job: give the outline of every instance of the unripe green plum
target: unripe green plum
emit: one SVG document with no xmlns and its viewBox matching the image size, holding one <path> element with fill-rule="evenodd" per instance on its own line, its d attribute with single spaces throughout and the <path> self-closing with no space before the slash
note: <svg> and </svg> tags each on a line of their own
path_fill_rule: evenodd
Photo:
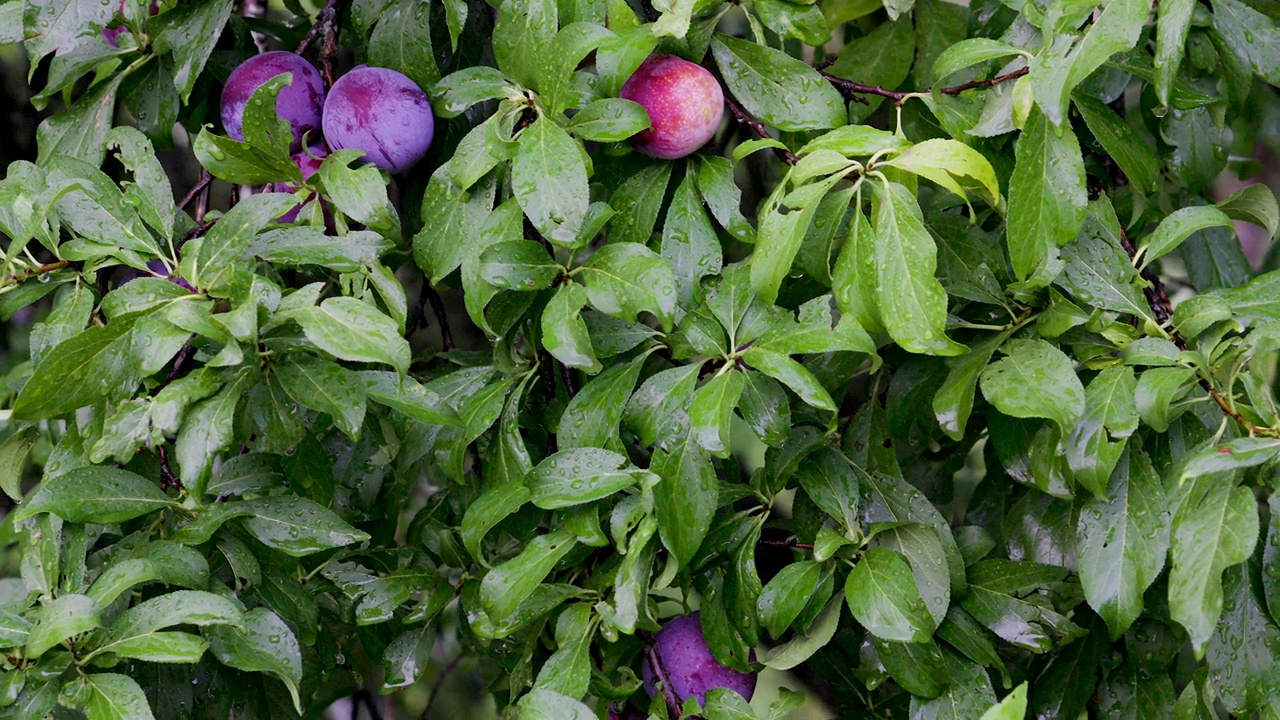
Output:
<svg viewBox="0 0 1280 720">
<path fill-rule="evenodd" d="M 680 704 L 694 696 L 700 704 L 704 704 L 706 692 L 718 687 L 730 689 L 750 701 L 756 685 L 757 677 L 755 673 L 743 673 L 723 666 L 716 660 L 707 644 L 700 625 L 699 614 L 678 617 L 668 622 L 654 639 L 654 652 L 646 656 L 642 671 L 646 691 L 652 699 L 658 692 L 656 681 L 661 679 L 668 693 Z"/>
<path fill-rule="evenodd" d="M 646 59 L 622 87 L 619 97 L 639 103 L 649 115 L 652 127 L 634 135 L 630 142 L 641 152 L 660 159 L 675 159 L 691 154 L 713 137 L 723 117 L 724 105 L 723 91 L 714 76 L 702 66 L 671 55 L 655 54 Z"/>
</svg>

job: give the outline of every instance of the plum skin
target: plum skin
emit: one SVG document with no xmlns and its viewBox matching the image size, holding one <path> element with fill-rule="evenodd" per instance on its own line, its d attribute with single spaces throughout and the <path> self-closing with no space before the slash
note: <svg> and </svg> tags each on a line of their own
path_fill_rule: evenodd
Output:
<svg viewBox="0 0 1280 720">
<path fill-rule="evenodd" d="M 724 114 L 724 95 L 719 83 L 709 71 L 701 66 L 671 55 L 655 54 L 646 59 L 622 87 L 619 97 L 639 103 L 648 113 L 652 126 L 631 137 L 632 144 L 641 152 L 660 159 L 675 159 L 691 154 L 714 136 Z"/>
<path fill-rule="evenodd" d="M 232 139 L 244 141 L 242 123 L 245 106 L 254 92 L 271 78 L 284 73 L 292 73 L 292 82 L 280 90 L 276 102 L 276 115 L 290 123 L 294 138 L 294 146 L 299 147 L 305 133 L 318 131 L 321 126 L 321 114 L 325 96 L 323 81 L 317 69 L 299 55 L 285 51 L 273 51 L 251 57 L 235 69 L 228 78 L 221 95 L 221 117 L 225 131 Z"/>
<path fill-rule="evenodd" d="M 425 94 L 410 78 L 392 69 L 362 66 L 349 72 L 334 83 L 325 101 L 323 115 L 323 133 L 331 149 L 355 148 L 366 152 L 363 160 L 394 174 L 407 170 L 425 155 L 433 139 L 434 119 L 430 103 Z"/>
<path fill-rule="evenodd" d="M 296 153 L 292 156 L 294 163 L 300 168 L 304 180 L 310 179 L 318 170 L 323 160 L 328 154 L 328 149 L 323 145 L 317 144 L 310 146 L 307 150 Z M 279 217 L 276 222 L 285 224 L 292 223 L 296 220 L 299 212 L 309 200 L 296 206 Z M 294 183 L 277 182 L 272 184 L 271 192 L 288 193 L 296 192 L 300 186 Z"/>
<path fill-rule="evenodd" d="M 678 617 L 668 622 L 654 639 L 655 651 L 652 656 L 661 667 L 652 667 L 655 663 L 647 656 L 642 669 L 646 691 L 652 699 L 658 692 L 655 681 L 660 673 L 667 689 L 679 704 L 691 697 L 696 697 L 700 704 L 705 704 L 705 694 L 716 686 L 732 690 L 749 701 L 754 693 L 757 677 L 755 673 L 743 673 L 723 666 L 714 657 L 701 630 L 699 613 Z"/>
</svg>

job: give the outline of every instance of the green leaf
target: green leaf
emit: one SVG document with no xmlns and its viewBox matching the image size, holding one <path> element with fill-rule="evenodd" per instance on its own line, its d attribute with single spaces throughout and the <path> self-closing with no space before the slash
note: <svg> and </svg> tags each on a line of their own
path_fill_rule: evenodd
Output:
<svg viewBox="0 0 1280 720">
<path fill-rule="evenodd" d="M 795 477 L 810 500 L 829 516 L 842 524 L 846 533 L 859 529 L 858 512 L 860 499 L 859 478 L 847 460 L 838 451 L 829 448 L 818 451 L 796 470 Z"/>
<path fill-rule="evenodd" d="M 654 451 L 649 470 L 662 479 L 654 488 L 654 511 L 663 543 L 681 567 L 687 567 L 694 557 L 710 528 L 718 502 L 719 480 L 707 454 L 697 441 L 691 428 L 681 433 L 669 446 Z"/>
<path fill-rule="evenodd" d="M 493 52 L 499 68 L 507 75 L 526 87 L 537 89 L 545 67 L 551 62 L 550 46 L 556 34 L 558 23 L 557 3 L 551 0 L 506 0 L 498 6 L 497 21 L 493 31 L 492 42 Z"/>
<path fill-rule="evenodd" d="M 608 200 L 617 213 L 611 218 L 607 233 L 610 242 L 647 243 L 652 233 L 671 175 L 673 164 L 668 162 L 657 162 L 644 166 L 623 180 Z"/>
<path fill-rule="evenodd" d="M 475 66 L 460 69 L 444 78 L 429 89 L 435 114 L 445 118 L 454 118 L 473 105 L 486 100 L 504 98 L 519 90 L 496 68 L 485 66 Z"/>
<path fill-rule="evenodd" d="M 1196 4 L 1193 0 L 1173 0 L 1158 5 L 1157 12 L 1156 35 L 1156 48 L 1153 60 L 1155 74 L 1154 85 L 1156 96 L 1161 104 L 1168 105 L 1174 84 L 1178 77 L 1178 71 L 1185 53 L 1185 46 L 1192 14 Z"/>
<path fill-rule="evenodd" d="M 526 543 L 523 550 L 516 556 L 489 571 L 482 580 L 480 590 L 480 601 L 490 617 L 505 618 L 512 614 L 545 578 L 552 569 L 576 544 L 574 537 L 564 530 L 557 530 L 545 535 L 538 535 Z"/>
<path fill-rule="evenodd" d="M 743 371 L 745 382 L 738 409 L 743 419 L 747 424 L 766 445 L 777 448 L 785 442 L 791 432 L 791 412 L 790 403 L 781 385 L 769 377 L 754 371 Z"/>
<path fill-rule="evenodd" d="M 603 98 L 592 102 L 572 117 L 565 129 L 585 140 L 600 142 L 610 142 L 624 140 L 651 126 L 649 116 L 642 106 L 632 101 L 619 98 Z"/>
<path fill-rule="evenodd" d="M 1117 366 L 1106 369 L 1091 381 L 1086 393 L 1086 412 L 1065 440 L 1067 460 L 1077 481 L 1099 498 L 1105 497 L 1107 484 L 1124 448 L 1124 442 L 1112 442 L 1109 438 L 1126 439 L 1137 429 L 1139 419 L 1135 402 L 1136 382 L 1132 368 Z"/>
<path fill-rule="evenodd" d="M 192 91 L 230 16 L 233 4 L 232 0 L 210 0 L 205 2 L 180 4 L 169 9 L 158 18 L 159 28 L 156 32 L 153 48 L 158 53 L 171 55 L 175 64 L 173 82 L 179 93 L 182 103 L 186 104 Z"/>
<path fill-rule="evenodd" d="M 1018 46 L 984 37 L 976 37 L 966 39 L 947 48 L 935 59 L 933 70 L 935 77 L 939 80 L 944 80 L 954 73 L 965 68 L 1008 56 L 1025 54 L 1025 50 Z"/>
<path fill-rule="evenodd" d="M 419 422 L 434 425 L 461 425 L 461 421 L 453 407 L 448 404 L 445 399 L 435 392 L 424 387 L 412 378 L 385 371 L 362 371 L 357 374 L 364 380 L 367 398 L 394 409 Z"/>
<path fill-rule="evenodd" d="M 665 330 L 669 331 L 673 325 L 677 298 L 676 281 L 672 269 L 663 258 L 639 243 L 612 243 L 596 251 L 578 270 L 588 299 L 595 309 L 624 320 L 634 321 L 640 311 L 648 311 L 657 317 Z"/>
<path fill-rule="evenodd" d="M 730 422 L 745 385 L 743 373 L 730 370 L 718 374 L 695 391 L 688 409 L 691 434 L 706 451 L 719 456 L 728 455 L 730 435 Z"/>
<path fill-rule="evenodd" d="M 827 72 L 837 77 L 892 89 L 899 89 L 909 76 L 916 56 L 916 38 L 910 17 L 898 17 L 879 24 L 870 32 L 845 44 Z M 884 100 L 876 95 L 865 98 L 869 104 L 852 103 L 849 114 L 852 122 L 863 122 Z M 823 5 L 829 15 L 832 5 Z M 922 68 L 917 67 L 917 76 Z M 823 142 L 821 138 L 814 142 Z"/>
<path fill-rule="evenodd" d="M 430 180 L 423 196 L 421 214 L 423 226 L 413 239 L 413 251 L 416 264 L 427 273 L 432 283 L 437 283 L 460 266 L 493 207 L 495 183 L 485 182 L 465 193 L 455 193 L 451 187 L 451 182 L 436 174 Z"/>
<path fill-rule="evenodd" d="M 1222 227 L 1234 229 L 1231 218 L 1215 206 L 1193 206 L 1181 208 L 1166 216 L 1159 225 L 1140 245 L 1140 249 L 1143 253 L 1140 270 L 1177 247 L 1192 234 L 1210 227 Z"/>
<path fill-rule="evenodd" d="M 1071 430 L 1085 409 L 1085 392 L 1071 359 L 1055 346 L 1043 340 L 1011 340 L 1002 347 L 1007 356 L 989 366 L 981 373 L 980 382 L 984 396 L 1001 412 L 1012 417 L 1029 418 L 1038 417 L 1053 420 L 1065 434 Z"/>
<path fill-rule="evenodd" d="M 1167 676 L 1149 673 L 1139 663 L 1128 662 L 1108 673 L 1105 683 L 1099 689 L 1099 711 L 1110 717 L 1122 718 L 1179 717 L 1174 715 L 1175 694 L 1173 684 Z M 1194 692 L 1194 684 L 1188 684 L 1188 688 Z"/>
<path fill-rule="evenodd" d="M 968 352 L 949 361 L 950 370 L 934 398 L 932 405 L 935 416 L 943 432 L 955 440 L 960 440 L 964 435 L 971 412 L 980 374 L 990 361 L 992 355 L 1010 336 L 1011 332 L 1002 332 L 972 347 Z"/>
<path fill-rule="evenodd" d="M 598 447 L 619 450 L 623 448 L 618 432 L 618 427 L 628 401 L 631 397 L 641 370 L 647 357 L 647 353 L 629 362 L 611 367 L 589 382 L 572 398 L 561 416 L 556 438 L 559 447 L 564 449 Z"/>
<path fill-rule="evenodd" d="M 209 566 L 203 555 L 193 549 L 168 540 L 159 540 L 144 545 L 128 556 L 107 566 L 85 593 L 101 608 L 106 608 L 122 594 L 133 587 L 155 581 L 192 588 L 208 586 Z"/>
<path fill-rule="evenodd" d="M 1159 180 L 1160 162 L 1155 152 L 1120 116 L 1099 100 L 1077 92 L 1073 100 L 1090 131 L 1134 186 L 1144 193 L 1153 192 Z"/>
<path fill-rule="evenodd" d="M 131 367 L 130 334 L 140 315 L 136 314 L 113 318 L 107 325 L 88 328 L 57 345 L 57 352 L 48 352 L 37 365 L 14 401 L 12 410 L 14 419 L 28 421 L 47 419 L 66 414 L 100 399 L 114 391 L 117 387 L 131 384 L 135 371 Z"/>
<path fill-rule="evenodd" d="M 816 4 L 806 5 L 790 2 L 786 0 L 759 0 L 753 3 L 753 8 L 763 24 L 781 36 L 800 40 L 810 45 L 821 46 L 827 43 L 832 35 L 821 9 Z"/>
<path fill-rule="evenodd" d="M 943 693 L 950 681 L 944 657 L 937 643 L 931 640 L 921 643 L 911 643 L 887 641 L 873 638 L 871 642 L 882 665 L 891 678 L 905 690 L 914 696 L 922 698 L 935 698 Z"/>
<path fill-rule="evenodd" d="M 702 277 L 720 272 L 723 265 L 723 251 L 699 193 L 699 183 L 704 182 L 691 168 L 676 190 L 664 221 L 660 253 L 670 266 L 674 274 L 680 307 L 691 307 L 701 293 L 700 282 Z M 728 198 L 727 205 L 732 207 L 727 211 L 723 221 L 732 225 L 740 213 L 736 199 Z M 731 195 L 709 178 L 706 182 L 716 191 Z M 706 165 L 702 165 L 702 174 L 719 177 Z"/>
<path fill-rule="evenodd" d="M 1245 187 L 1218 203 L 1217 207 L 1233 219 L 1249 222 L 1265 229 L 1269 237 L 1274 238 L 1280 230 L 1280 204 L 1277 203 L 1275 194 L 1264 184 L 1256 183 Z"/>
<path fill-rule="evenodd" d="M 488 490 L 469 505 L 463 517 L 459 531 L 464 545 L 473 558 L 479 561 L 484 561 L 480 546 L 486 534 L 501 521 L 518 510 L 530 499 L 531 493 L 527 485 L 521 482 L 505 482 Z"/>
<path fill-rule="evenodd" d="M 587 328 L 581 317 L 581 311 L 587 300 L 586 290 L 577 283 L 569 282 L 561 286 L 543 311 L 541 323 L 544 347 L 553 356 L 569 367 L 581 368 L 589 373 L 599 372 L 603 367 L 595 357 Z"/>
<path fill-rule="evenodd" d="M 1050 119 L 1043 113 L 1032 110 L 1015 145 L 1016 164 L 1009 183 L 1008 222 L 1007 236 L 1009 252 L 1015 274 L 1021 280 L 1046 272 L 1056 256 L 1057 249 L 1075 238 L 1084 224 L 1086 213 L 1085 169 L 1079 145 L 1070 127 L 1053 128 Z"/>
<path fill-rule="evenodd" d="M 821 567 L 813 561 L 800 561 L 786 566 L 775 575 L 764 587 L 757 601 L 757 610 L 761 623 L 771 636 L 778 638 L 789 628 L 810 600 L 822 575 Z"/>
<path fill-rule="evenodd" d="M 534 468 L 527 479 L 531 502 L 541 508 L 552 509 L 567 507 L 604 498 L 634 484 L 637 479 L 635 469 L 628 469 L 630 463 L 624 455 L 593 447 L 586 447 L 561 451 L 549 456 Z"/>
<path fill-rule="evenodd" d="M 306 498 L 285 495 L 245 501 L 240 508 L 250 513 L 241 522 L 250 535 L 269 547 L 294 557 L 300 557 L 324 550 L 363 542 L 369 539 L 369 534 L 352 527 L 331 511 Z"/>
<path fill-rule="evenodd" d="M 789 193 L 787 182 L 781 183 L 767 201 L 761 212 L 756 249 L 752 256 L 750 268 L 752 285 L 763 301 L 771 304 L 776 302 L 782 282 L 789 273 L 806 234 L 824 196 L 841 178 L 841 173 L 836 173 L 817 182 L 799 187 Z"/>
<path fill-rule="evenodd" d="M 1280 455 L 1280 439 L 1264 437 L 1245 437 L 1218 444 L 1211 444 L 1189 455 L 1183 462 L 1182 472 L 1179 476 L 1179 482 L 1185 482 L 1189 479 L 1203 475 L 1259 465 L 1273 460 Z"/>
<path fill-rule="evenodd" d="M 1152 368 L 1142 373 L 1135 392 L 1135 405 L 1143 422 L 1159 432 L 1164 432 L 1168 429 L 1171 419 L 1170 412 L 1171 404 L 1187 392 L 1191 385 L 1190 381 L 1195 373 L 1194 369 L 1183 367 Z"/>
<path fill-rule="evenodd" d="M 1224 601 L 1222 579 L 1224 569 L 1243 562 L 1252 554 L 1259 535 L 1259 520 L 1253 491 L 1233 484 L 1233 473 L 1203 474 L 1191 479 L 1183 488 L 1172 517 L 1171 570 L 1168 583 L 1170 617 L 1185 627 L 1197 656 L 1203 655 L 1222 614 Z"/>
<path fill-rule="evenodd" d="M 41 483 L 14 514 L 15 521 L 43 512 L 50 512 L 68 521 L 106 523 L 121 522 L 177 504 L 158 488 L 155 483 L 131 472 L 110 467 L 81 467 Z"/>
<path fill-rule="evenodd" d="M 679 416 L 687 413 L 687 407 L 694 393 L 702 362 L 696 362 L 657 372 L 647 379 L 628 401 L 623 417 L 628 427 L 637 434 L 642 445 L 646 447 L 665 446 L 681 432 L 688 422 Z"/>
<path fill-rule="evenodd" d="M 890 336 L 902 347 L 910 352 L 937 355 L 959 355 L 966 349 L 946 336 L 947 294 L 935 276 L 937 252 L 936 244 L 924 226 L 922 213 L 913 194 L 905 187 L 892 181 L 877 187 L 878 203 L 874 216 L 874 256 L 877 273 L 875 297 L 881 318 Z"/>
<path fill-rule="evenodd" d="M 597 717 L 594 712 L 577 700 L 548 689 L 535 689 L 523 696 L 517 704 L 520 720 L 592 720 Z"/>
<path fill-rule="evenodd" d="M 82 674 L 83 681 L 91 693 L 84 710 L 89 720 L 154 720 L 154 716 L 141 686 L 132 678 L 125 675 L 109 673 Z"/>
<path fill-rule="evenodd" d="M 752 346 L 743 353 L 742 359 L 748 366 L 776 379 L 796 393 L 800 398 L 814 408 L 834 413 L 838 410 L 835 402 L 827 391 L 813 374 L 803 366 L 786 355 L 766 348 Z"/>
<path fill-rule="evenodd" d="M 911 146 L 884 164 L 902 169 L 925 178 L 967 200 L 967 191 L 975 191 L 994 207 L 1001 207 L 1003 202 L 994 170 L 984 155 L 960 141 L 945 139 L 931 139 Z"/>
<path fill-rule="evenodd" d="M 1066 117 L 1070 95 L 1075 88 L 1104 64 L 1111 56 L 1133 48 L 1150 13 L 1150 4 L 1140 0 L 1117 0 L 1107 5 L 1079 41 L 1069 50 L 1065 49 L 1071 44 L 1068 36 L 1058 36 L 1051 47 L 1032 59 L 1030 76 L 1037 105 L 1054 125 L 1062 126 Z"/>
<path fill-rule="evenodd" d="M 174 218 L 172 213 L 173 197 L 171 185 L 156 155 L 151 143 L 145 135 L 127 126 L 119 126 L 110 131 L 106 140 L 107 146 L 116 150 L 121 161 L 132 173 L 132 181 L 124 185 L 124 194 L 128 201 L 134 204 L 145 221 L 165 238 L 173 238 Z"/>
<path fill-rule="evenodd" d="M 369 304 L 350 297 L 330 297 L 317 306 L 290 311 L 288 316 L 301 326 L 308 340 L 321 349 L 339 359 L 357 362 L 380 363 L 389 365 L 403 375 L 407 371 L 410 360 L 410 348 L 408 342 L 400 335 L 399 328 L 393 320 Z"/>
<path fill-rule="evenodd" d="M 204 634 L 209 641 L 211 650 L 224 665 L 248 672 L 265 672 L 276 676 L 284 683 L 292 698 L 296 710 L 301 713 L 302 707 L 297 688 L 302 681 L 302 658 L 297 638 L 286 623 L 265 607 L 259 607 L 243 614 L 243 629 L 227 625 L 215 625 L 205 629 Z"/>
<path fill-rule="evenodd" d="M 713 37 L 711 47 L 714 58 L 729 90 L 749 114 L 768 125 L 787 132 L 832 128 L 845 124 L 845 104 L 838 92 L 806 63 L 772 48 L 723 35 Z"/>
<path fill-rule="evenodd" d="M 38 658 L 57 645 L 82 633 L 101 627 L 102 623 L 97 606 L 88 596 L 75 594 L 66 594 L 42 603 L 35 613 L 35 623 L 28 631 L 25 648 L 25 656 L 29 658 Z"/>
<path fill-rule="evenodd" d="M 581 697 L 587 694 L 592 674 L 590 650 L 592 637 L 596 626 L 592 605 L 581 603 L 570 606 L 561 613 L 555 626 L 556 649 L 541 667 L 533 686 L 539 690 L 556 692 L 573 697 Z"/>
<path fill-rule="evenodd" d="M 328 268 L 337 272 L 353 273 L 376 264 L 381 256 L 394 248 L 394 243 L 376 233 L 368 231 L 353 231 L 341 237 L 326 234 L 321 228 L 307 226 L 299 226 L 271 230 L 256 236 L 254 243 L 246 254 L 274 264 L 289 266 L 313 265 Z M 135 281 L 121 289 L 134 287 Z"/>
<path fill-rule="evenodd" d="M 254 378 L 249 372 L 240 372 L 215 395 L 201 401 L 189 409 L 175 441 L 175 455 L 180 465 L 179 477 L 190 489 L 191 494 L 198 498 L 203 496 L 201 481 L 207 479 L 207 473 L 216 455 L 230 445 L 234 434 L 235 412 Z"/>
<path fill-rule="evenodd" d="M 1254 73 L 1272 85 L 1280 85 L 1280 58 L 1274 51 L 1275 43 L 1280 41 L 1280 29 L 1272 19 L 1239 0 L 1214 0 L 1213 26 L 1221 33 L 1231 51 L 1240 57 Z"/>
<path fill-rule="evenodd" d="M 843 603 L 842 598 L 836 597 L 831 599 L 811 624 L 807 633 L 798 633 L 789 642 L 773 647 L 763 659 L 764 665 L 779 670 L 789 670 L 804 662 L 829 643 L 837 630 Z"/>
<path fill-rule="evenodd" d="M 487 282 L 499 288 L 518 291 L 540 290 L 551 286 L 563 273 L 564 269 L 548 255 L 546 250 L 538 243 L 526 240 L 501 242 L 488 246 L 480 255 L 480 271 Z"/>
<path fill-rule="evenodd" d="M 578 247 L 578 234 L 586 218 L 589 201 L 587 174 L 580 145 L 548 117 L 541 117 L 520 134 L 519 149 L 512 163 L 511 175 L 512 189 L 523 210 L 538 231 L 552 243 L 566 247 Z M 551 4 L 543 0 L 536 0 L 542 4 Z M 519 1 L 508 0 L 508 5 Z"/>
<path fill-rule="evenodd" d="M 1063 582 L 1069 571 L 1064 568 L 1029 562 L 1017 562 L 1000 559 L 986 559 L 968 568 L 969 595 L 961 601 L 962 607 L 980 623 L 1011 645 L 1036 653 L 1044 653 L 1053 648 L 1055 642 L 1066 643 L 1084 635 L 1085 631 L 1050 606 L 1042 599 L 1041 592 Z"/>
<path fill-rule="evenodd" d="M 286 393 L 296 402 L 304 407 L 331 415 L 336 426 L 353 439 L 359 436 L 365 415 L 366 403 L 364 389 L 356 374 L 332 362 L 297 353 L 274 366 L 275 375 Z"/>
<path fill-rule="evenodd" d="M 342 213 L 394 242 L 399 242 L 401 234 L 400 221 L 395 208 L 388 198 L 387 184 L 378 168 L 371 164 L 363 164 L 353 169 L 348 164 L 362 156 L 357 149 L 333 152 L 324 159 L 317 173 L 327 196 Z"/>
<path fill-rule="evenodd" d="M 0 445 L 0 488 L 12 501 L 21 503 L 23 497 L 22 488 L 23 472 L 28 454 L 39 438 L 38 430 L 34 427 L 13 431 Z"/>
<path fill-rule="evenodd" d="M 1027 707 L 1027 682 L 1022 682 L 1002 700 L 988 709 L 982 716 L 980 720 L 1024 720 Z"/>
<path fill-rule="evenodd" d="M 194 625 L 206 628 L 221 625 L 243 628 L 243 612 L 239 605 L 230 599 L 208 592 L 187 590 L 172 592 L 152 598 L 129 608 L 108 627 L 93 636 L 89 647 L 91 654 L 112 653 L 130 657 L 123 649 L 142 647 L 144 641 L 170 634 L 159 632 L 165 628 L 182 625 Z"/>
<path fill-rule="evenodd" d="M 430 6 L 411 0 L 398 0 L 385 7 L 378 15 L 378 21 L 368 39 L 367 49 L 369 63 L 375 66 L 393 69 L 407 76 L 425 91 L 441 79 L 431 44 Z"/>
<path fill-rule="evenodd" d="M 188 280 L 201 290 L 216 297 L 229 297 L 229 288 L 236 270 L 244 269 L 238 262 L 253 245 L 256 233 L 272 220 L 291 209 L 297 200 L 289 193 L 261 193 L 241 200 L 215 223 L 203 237 L 194 259 L 185 258 L 181 269 Z"/>
<path fill-rule="evenodd" d="M 1245 563 L 1229 568 L 1223 575 L 1224 612 L 1206 651 L 1206 660 L 1210 670 L 1210 678 L 1217 687 L 1221 701 L 1231 714 L 1238 716 L 1251 716 L 1280 693 L 1280 680 L 1272 670 L 1280 664 L 1280 628 L 1267 613 L 1263 603 L 1256 565 Z M 1270 578 L 1263 572 L 1261 578 Z"/>
<path fill-rule="evenodd" d="M 80 96 L 67 110 L 50 115 L 37 128 L 37 141 L 40 165 L 48 165 L 57 158 L 72 158 L 83 161 L 95 167 L 100 166 L 104 158 L 106 137 L 113 124 L 115 103 L 123 74 L 118 74 Z M 68 3 L 62 7 L 71 7 L 75 3 Z"/>
<path fill-rule="evenodd" d="M 1169 545 L 1169 512 L 1161 479 L 1143 452 L 1135 447 L 1124 452 L 1112 474 L 1104 497 L 1088 497 L 1080 511 L 1077 535 L 1080 576 L 1086 599 L 1107 623 L 1112 639 L 1118 639 L 1139 616 L 1143 608 L 1143 595 L 1162 570 Z"/>
<path fill-rule="evenodd" d="M 883 547 L 875 547 L 867 550 L 851 571 L 845 586 L 845 595 L 851 614 L 870 632 L 880 639 L 906 642 L 923 642 L 929 639 L 936 627 L 917 586 L 909 564 L 901 554 Z"/>
</svg>

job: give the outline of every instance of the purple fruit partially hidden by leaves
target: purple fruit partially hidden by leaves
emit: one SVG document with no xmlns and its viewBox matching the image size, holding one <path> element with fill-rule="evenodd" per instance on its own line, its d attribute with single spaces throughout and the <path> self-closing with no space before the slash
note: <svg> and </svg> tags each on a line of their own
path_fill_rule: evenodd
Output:
<svg viewBox="0 0 1280 720">
<path fill-rule="evenodd" d="M 292 156 L 295 163 L 300 169 L 305 180 L 313 176 L 318 170 L 324 159 L 328 154 L 328 149 L 322 144 L 311 145 L 307 150 L 296 153 Z M 291 223 L 295 221 L 301 209 L 306 203 L 304 202 L 283 214 L 278 218 L 277 223 Z M 301 185 L 293 183 L 276 182 L 272 184 L 272 192 L 289 193 L 296 192 Z"/>
<path fill-rule="evenodd" d="M 608 714 L 608 720 L 645 720 L 645 716 L 641 713 L 632 709 L 628 708 L 619 709 L 616 704 L 612 704 L 609 709 Z"/>
<path fill-rule="evenodd" d="M 630 138 L 632 143 L 641 152 L 660 159 L 674 159 L 689 155 L 711 139 L 720 124 L 724 110 L 723 90 L 712 74 L 701 66 L 674 56 L 658 54 L 647 58 L 621 88 L 620 97 L 640 104 L 648 113 L 652 126 Z"/>
<path fill-rule="evenodd" d="M 176 274 L 170 274 L 169 269 L 162 260 L 152 260 L 147 263 L 148 272 L 132 269 L 125 273 L 118 284 L 122 286 L 134 280 L 145 277 L 151 277 L 165 279 L 194 293 L 196 289 L 184 278 Z"/>
<path fill-rule="evenodd" d="M 396 71 L 384 68 L 362 66 L 354 69 L 335 82 L 326 99 L 323 114 L 323 129 L 326 140 L 332 149 L 360 149 L 366 153 L 363 160 L 391 173 L 399 173 L 411 167 L 425 155 L 433 139 L 434 119 L 430 103 L 425 94 L 410 78 Z"/>
<path fill-rule="evenodd" d="M 716 660 L 707 644 L 700 625 L 699 614 L 695 614 L 676 618 L 667 623 L 654 639 L 654 651 L 646 656 L 642 672 L 646 691 L 652 699 L 658 691 L 656 681 L 661 678 L 669 698 L 673 698 L 677 707 L 690 697 L 695 697 L 700 704 L 705 704 L 705 693 L 719 686 L 731 690 L 750 701 L 758 679 L 755 673 L 743 673 L 723 666 Z"/>
<path fill-rule="evenodd" d="M 317 131 L 321 125 L 321 116 L 325 95 L 322 78 L 314 66 L 298 55 L 284 51 L 272 51 L 255 56 L 238 66 L 230 75 L 221 95 L 221 118 L 227 135 L 237 140 L 244 141 L 242 125 L 245 106 L 255 91 L 272 78 L 285 73 L 292 73 L 292 82 L 280 90 L 276 102 L 277 115 L 291 124 L 295 147 L 301 143 L 304 133 Z"/>
</svg>

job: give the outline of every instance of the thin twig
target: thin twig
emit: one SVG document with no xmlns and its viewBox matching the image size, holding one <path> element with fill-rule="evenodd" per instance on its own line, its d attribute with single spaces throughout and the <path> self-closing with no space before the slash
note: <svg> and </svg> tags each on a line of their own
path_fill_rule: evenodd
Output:
<svg viewBox="0 0 1280 720">
<path fill-rule="evenodd" d="M 878 85 L 868 85 L 838 77 L 826 72 L 820 74 L 847 98 L 867 104 L 859 95 L 874 95 L 889 99 L 899 106 L 908 96 L 928 94 L 932 92 L 954 96 L 971 89 L 986 88 L 1026 75 L 1030 70 L 1027 66 L 1014 71 L 983 80 L 976 80 L 952 86 L 908 92 L 888 89 Z"/>
<path fill-rule="evenodd" d="M 159 459 L 160 466 L 161 490 L 174 489 L 180 491 L 185 491 L 185 488 L 181 480 L 172 470 L 169 464 L 167 444 L 163 443 L 156 447 L 156 451 Z"/>
<path fill-rule="evenodd" d="M 428 702 L 420 716 L 419 720 L 427 720 L 438 696 L 443 684 L 460 662 L 462 658 L 461 654 L 457 655 L 443 668 L 431 687 Z"/>
<path fill-rule="evenodd" d="M 332 86 L 335 79 L 332 64 L 332 56 L 336 54 L 338 34 L 340 27 L 339 19 L 342 15 L 343 5 L 343 0 L 328 0 L 320 11 L 316 22 L 304 38 L 298 47 L 297 54 L 303 55 L 318 37 L 323 37 L 323 42 L 319 55 L 326 86 Z"/>
<path fill-rule="evenodd" d="M 205 190 L 210 184 L 213 178 L 211 174 L 206 170 L 202 169 L 199 181 L 197 183 L 178 204 L 178 207 L 183 209 L 192 202 L 198 194 Z"/>
<path fill-rule="evenodd" d="M 571 400 L 575 397 L 579 390 L 577 378 L 574 374 L 575 371 L 562 363 L 558 363 L 560 369 L 561 377 L 565 385 L 568 396 Z"/>
<path fill-rule="evenodd" d="M 70 261 L 64 260 L 59 260 L 54 262 L 44 264 L 26 271 L 12 275 L 8 280 L 12 284 L 19 284 L 32 277 L 52 272 L 67 267 Z"/>
<path fill-rule="evenodd" d="M 150 397 L 154 397 L 173 382 L 186 375 L 189 369 L 189 364 L 196 351 L 195 346 L 188 343 L 183 346 L 175 356 L 172 367 L 164 380 L 149 392 Z"/>
<path fill-rule="evenodd" d="M 188 241 L 194 238 L 202 235 L 218 221 L 215 218 L 214 220 L 202 221 L 178 239 L 177 246 L 180 247 Z"/>
<path fill-rule="evenodd" d="M 445 307 L 441 297 L 424 277 L 424 288 L 423 292 L 426 296 L 440 329 L 442 347 L 446 352 L 454 349 L 455 345 Z"/>
<path fill-rule="evenodd" d="M 793 540 L 775 540 L 759 539 L 756 544 L 761 545 L 785 547 L 800 549 L 814 549 L 814 545 L 809 543 L 803 543 Z"/>
</svg>

